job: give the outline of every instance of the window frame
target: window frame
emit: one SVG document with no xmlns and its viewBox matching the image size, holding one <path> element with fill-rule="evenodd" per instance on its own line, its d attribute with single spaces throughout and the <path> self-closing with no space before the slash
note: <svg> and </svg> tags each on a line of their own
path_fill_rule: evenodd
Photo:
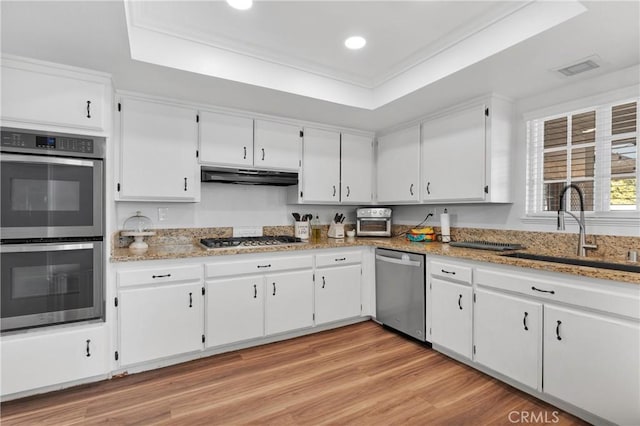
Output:
<svg viewBox="0 0 640 426">
<path fill-rule="evenodd" d="M 553 211 L 542 211 L 544 203 L 544 144 L 534 147 L 533 127 L 536 123 L 543 128 L 536 130 L 544 132 L 544 122 L 565 117 L 570 121 L 572 116 L 596 110 L 596 123 L 600 121 L 597 115 L 608 109 L 604 126 L 596 127 L 596 157 L 611 154 L 611 141 L 622 140 L 630 134 L 613 135 L 606 125 L 612 117 L 611 110 L 613 106 L 636 101 L 636 130 L 633 134 L 636 139 L 636 210 L 602 210 L 609 197 L 602 194 L 601 188 L 602 182 L 598 183 L 605 175 L 610 183 L 615 175 L 600 173 L 595 169 L 594 176 L 594 211 L 585 211 L 587 223 L 606 226 L 637 227 L 640 215 L 640 87 L 632 86 L 604 94 L 582 99 L 524 114 L 526 165 L 524 215 L 521 219 L 523 223 L 538 224 L 548 224 L 556 220 L 557 213 Z M 571 154 L 571 126 L 567 127 L 568 144 L 564 147 L 569 157 Z M 567 179 L 571 181 L 571 168 L 567 169 Z M 610 160 L 606 159 L 606 163 L 610 170 Z"/>
</svg>

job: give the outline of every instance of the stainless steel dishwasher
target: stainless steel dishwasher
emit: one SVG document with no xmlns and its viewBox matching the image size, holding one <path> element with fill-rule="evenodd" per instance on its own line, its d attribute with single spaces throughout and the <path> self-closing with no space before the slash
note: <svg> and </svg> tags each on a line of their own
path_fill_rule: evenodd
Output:
<svg viewBox="0 0 640 426">
<path fill-rule="evenodd" d="M 425 255 L 384 249 L 376 249 L 376 319 L 383 324 L 424 342 L 425 338 Z"/>
</svg>

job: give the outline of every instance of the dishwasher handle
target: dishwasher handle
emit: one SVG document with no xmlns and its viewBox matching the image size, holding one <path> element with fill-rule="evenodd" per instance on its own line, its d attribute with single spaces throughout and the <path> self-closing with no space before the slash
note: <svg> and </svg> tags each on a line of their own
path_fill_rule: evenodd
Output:
<svg viewBox="0 0 640 426">
<path fill-rule="evenodd" d="M 407 259 L 406 260 L 378 255 L 376 255 L 376 260 L 379 260 L 385 262 L 397 264 L 405 266 L 421 267 L 421 262 L 419 261 L 415 261 Z"/>
</svg>

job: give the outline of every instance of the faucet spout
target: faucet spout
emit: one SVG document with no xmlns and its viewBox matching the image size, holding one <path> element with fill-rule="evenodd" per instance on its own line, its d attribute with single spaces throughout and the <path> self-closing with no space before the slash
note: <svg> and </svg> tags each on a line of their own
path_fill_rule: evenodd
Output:
<svg viewBox="0 0 640 426">
<path fill-rule="evenodd" d="M 560 194 L 558 215 L 557 230 L 565 230 L 564 221 L 564 213 L 567 213 L 576 220 L 579 226 L 579 235 L 577 251 L 577 256 L 585 258 L 587 249 L 597 249 L 597 245 L 593 244 L 586 244 L 586 226 L 584 212 L 584 196 L 582 190 L 576 184 L 569 184 L 564 187 Z M 565 210 L 565 201 L 564 199 L 565 195 L 570 189 L 574 189 L 578 193 L 580 206 L 580 212 L 579 217 L 571 212 Z"/>
</svg>

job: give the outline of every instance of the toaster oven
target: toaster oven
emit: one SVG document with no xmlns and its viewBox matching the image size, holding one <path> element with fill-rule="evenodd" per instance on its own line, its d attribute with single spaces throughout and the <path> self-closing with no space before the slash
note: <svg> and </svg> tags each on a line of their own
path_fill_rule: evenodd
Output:
<svg viewBox="0 0 640 426">
<path fill-rule="evenodd" d="M 392 209 L 388 208 L 359 208 L 356 212 L 356 230 L 357 236 L 386 237 L 391 237 L 391 227 Z"/>
</svg>

